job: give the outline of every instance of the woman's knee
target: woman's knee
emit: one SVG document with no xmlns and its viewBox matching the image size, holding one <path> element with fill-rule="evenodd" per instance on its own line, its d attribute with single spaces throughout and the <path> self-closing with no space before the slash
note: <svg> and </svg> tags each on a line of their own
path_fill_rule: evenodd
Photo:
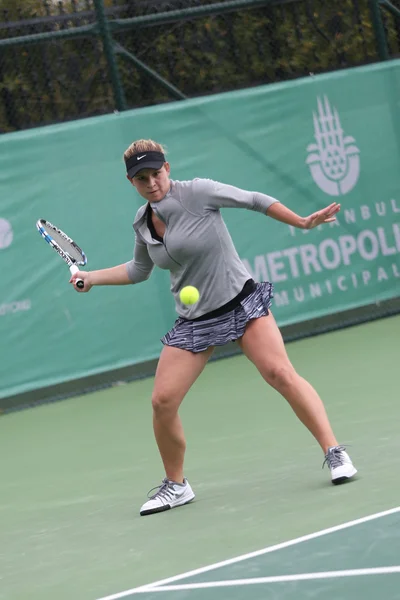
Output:
<svg viewBox="0 0 400 600">
<path fill-rule="evenodd" d="M 154 390 L 152 397 L 152 407 L 155 414 L 159 416 L 170 416 L 176 413 L 178 409 L 180 404 L 179 400 L 172 395 L 165 391 L 161 390 Z"/>
<path fill-rule="evenodd" d="M 293 366 L 290 363 L 282 365 L 272 365 L 266 369 L 264 376 L 266 380 L 270 385 L 278 390 L 293 385 L 297 376 L 296 372 Z"/>
</svg>

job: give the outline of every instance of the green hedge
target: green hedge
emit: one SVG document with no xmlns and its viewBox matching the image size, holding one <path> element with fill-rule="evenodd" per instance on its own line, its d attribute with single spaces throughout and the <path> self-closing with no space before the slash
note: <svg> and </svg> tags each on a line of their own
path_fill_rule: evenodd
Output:
<svg viewBox="0 0 400 600">
<path fill-rule="evenodd" d="M 263 7 L 127 31 L 115 34 L 117 41 L 190 97 L 252 86 L 365 63 L 378 60 L 377 46 L 369 8 L 368 0 L 336 0 L 332 3 L 321 0 L 288 0 Z M 101 41 L 92 37 L 69 39 L 2 49 L 0 56 L 0 131 L 5 132 L 43 124 L 109 112 L 114 109 L 114 101 Z M 65 2 L 61 5 L 65 13 L 70 13 L 70 21 L 49 22 L 48 15 L 60 13 L 60 4 L 42 0 L 0 0 L 0 20 L 21 22 L 21 28 L 0 28 L 0 38 L 40 31 L 56 30 L 93 21 L 93 17 L 74 12 L 78 3 Z M 165 102 L 172 99 L 168 92 L 119 55 L 117 61 L 128 106 L 133 107 Z M 390 52 L 394 56 L 400 55 L 400 24 L 390 15 L 384 15 Z M 34 24 L 22 25 L 24 19 L 34 19 Z"/>
</svg>

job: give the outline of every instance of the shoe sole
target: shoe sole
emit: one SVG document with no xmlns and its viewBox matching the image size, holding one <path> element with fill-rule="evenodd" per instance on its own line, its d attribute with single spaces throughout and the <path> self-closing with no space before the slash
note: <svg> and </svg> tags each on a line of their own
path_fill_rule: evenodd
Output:
<svg viewBox="0 0 400 600">
<path fill-rule="evenodd" d="M 155 509 L 151 509 L 143 511 L 140 511 L 140 515 L 143 516 L 154 514 L 167 511 L 173 508 L 176 508 L 188 504 L 194 500 L 195 496 L 193 493 L 193 497 L 189 499 L 182 503 L 180 503 L 174 506 L 169 505 L 165 505 L 161 507 Z"/>
<path fill-rule="evenodd" d="M 347 476 L 338 477 L 338 478 L 332 480 L 332 483 L 335 485 L 340 485 L 348 482 L 352 480 L 355 475 L 357 474 L 357 470 L 355 468 L 354 471 L 351 475 Z"/>
</svg>

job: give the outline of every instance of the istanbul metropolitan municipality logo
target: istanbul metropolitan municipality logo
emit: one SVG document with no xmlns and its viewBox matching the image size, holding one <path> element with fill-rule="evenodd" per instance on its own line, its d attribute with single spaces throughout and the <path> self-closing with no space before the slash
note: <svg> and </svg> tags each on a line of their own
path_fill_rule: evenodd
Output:
<svg viewBox="0 0 400 600">
<path fill-rule="evenodd" d="M 317 97 L 318 113 L 313 112 L 314 132 L 316 143 L 312 143 L 307 147 L 308 157 L 306 162 L 309 166 L 314 181 L 323 191 L 332 196 L 337 196 L 345 194 L 351 190 L 356 184 L 359 176 L 360 166 L 359 150 L 355 144 L 355 139 L 350 136 L 345 136 L 340 121 L 336 107 L 332 109 L 326 96 L 322 99 Z"/>
<path fill-rule="evenodd" d="M 10 223 L 6 219 L 0 218 L 0 250 L 6 248 L 11 245 L 13 238 L 13 231 Z"/>
</svg>

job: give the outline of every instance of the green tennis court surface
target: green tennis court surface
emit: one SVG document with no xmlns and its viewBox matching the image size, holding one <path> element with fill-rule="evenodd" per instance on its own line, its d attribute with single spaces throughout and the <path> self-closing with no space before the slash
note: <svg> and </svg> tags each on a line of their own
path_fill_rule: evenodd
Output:
<svg viewBox="0 0 400 600">
<path fill-rule="evenodd" d="M 297 370 L 315 386 L 323 398 L 339 440 L 347 444 L 359 472 L 358 480 L 348 485 L 332 487 L 327 469 L 322 470 L 323 455 L 309 433 L 299 424 L 284 400 L 264 383 L 254 367 L 242 355 L 210 364 L 187 396 L 181 412 L 188 441 L 186 475 L 196 493 L 196 501 L 186 507 L 143 518 L 138 513 L 148 490 L 161 481 L 163 473 L 152 433 L 150 399 L 153 380 L 143 380 L 60 402 L 0 417 L 0 600 L 90 600 L 125 597 L 202 600 L 250 599 L 299 600 L 304 598 L 400 600 L 400 574 L 394 568 L 400 565 L 399 512 L 299 541 L 302 537 L 400 506 L 399 457 L 400 453 L 399 352 L 400 316 L 288 344 L 288 352 Z M 272 551 L 247 556 L 260 549 L 273 547 Z M 205 567 L 223 562 L 222 566 L 207 571 Z M 227 564 L 234 556 L 242 559 Z"/>
<path fill-rule="evenodd" d="M 146 587 L 138 588 L 110 596 L 101 600 L 116 600 L 120 598 L 139 597 L 143 600 L 167 600 L 175 597 L 184 600 L 231 600 L 262 600 L 269 598 L 284 600 L 316 598 L 350 600 L 357 598 L 374 600 L 378 597 L 387 598 L 400 598 L 400 507 L 391 510 L 250 554 L 190 573 L 165 580 Z"/>
</svg>

